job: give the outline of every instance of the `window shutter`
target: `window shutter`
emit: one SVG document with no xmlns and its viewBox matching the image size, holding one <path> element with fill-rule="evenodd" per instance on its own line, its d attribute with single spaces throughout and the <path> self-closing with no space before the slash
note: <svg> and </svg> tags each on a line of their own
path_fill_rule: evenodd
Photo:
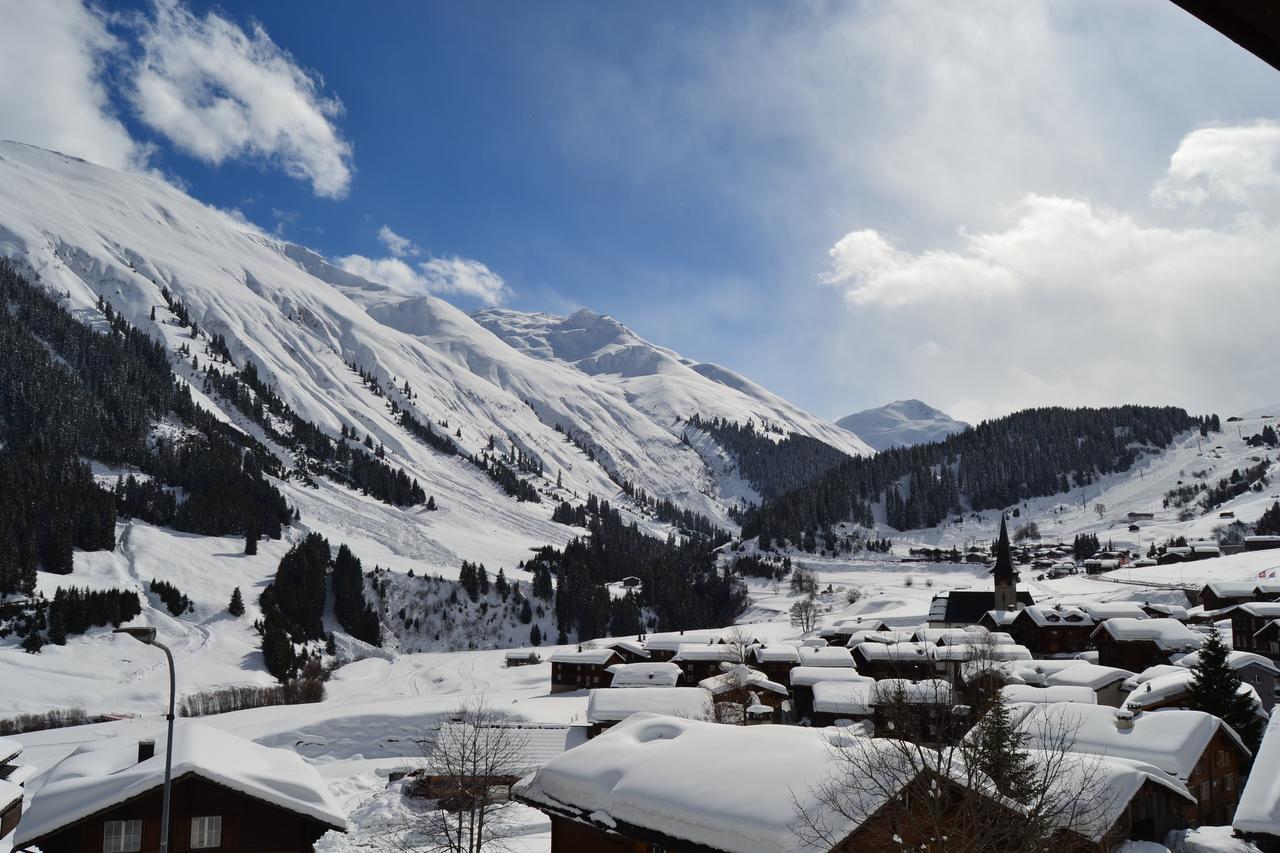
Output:
<svg viewBox="0 0 1280 853">
<path fill-rule="evenodd" d="M 160 844 L 160 820 L 143 820 L 141 847 L 142 851 L 155 851 L 159 850 Z"/>
<path fill-rule="evenodd" d="M 238 816 L 234 815 L 222 815 L 222 830 L 221 849 L 234 849 L 238 847 Z"/>
</svg>

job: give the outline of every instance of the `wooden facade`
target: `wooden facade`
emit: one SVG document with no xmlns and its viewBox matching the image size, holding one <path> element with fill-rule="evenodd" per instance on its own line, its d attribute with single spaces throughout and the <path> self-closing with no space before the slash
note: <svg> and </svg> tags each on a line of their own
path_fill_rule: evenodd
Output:
<svg viewBox="0 0 1280 853">
<path fill-rule="evenodd" d="M 1268 602 L 1266 603 L 1248 603 L 1234 607 L 1229 611 L 1232 627 L 1232 649 L 1239 651 L 1245 651 L 1257 653 L 1276 661 L 1280 661 L 1280 635 L 1272 625 L 1280 616 L 1280 604 Z"/>
<path fill-rule="evenodd" d="M 1074 655 L 1091 649 L 1093 644 L 1091 638 L 1095 625 L 1094 621 L 1082 615 L 1073 613 L 1063 617 L 1049 609 L 1038 621 L 1028 609 L 1022 609 L 1004 630 L 1014 638 L 1015 643 L 1025 646 L 1035 657 L 1046 657 Z M 1055 622 L 1054 615 L 1059 617 Z"/>
<path fill-rule="evenodd" d="M 596 656 L 590 660 L 556 660 L 553 655 L 551 662 L 551 693 L 611 687 L 612 675 L 607 668 L 624 662 L 622 657 L 616 650 L 609 650 L 610 654 Z"/>
<path fill-rule="evenodd" d="M 176 853 L 192 851 L 192 818 L 221 817 L 220 846 L 205 849 L 243 853 L 309 853 L 318 839 L 332 827 L 314 819 L 256 799 L 188 772 L 174 779 L 172 786 L 170 850 Z M 153 853 L 160 849 L 160 822 L 163 785 L 158 786 L 124 803 L 111 807 L 30 842 L 29 846 L 38 847 L 45 853 L 103 853 L 105 825 L 109 821 L 141 821 L 141 843 L 138 853 Z"/>
<path fill-rule="evenodd" d="M 23 796 L 21 791 L 13 802 L 7 803 L 0 801 L 0 840 L 9 836 L 17 826 L 22 815 L 23 805 Z"/>
<path fill-rule="evenodd" d="M 1228 825 L 1232 822 L 1244 783 L 1241 770 L 1245 754 L 1243 748 L 1220 726 L 1207 746 L 1186 782 L 1188 789 L 1197 800 L 1196 804 L 1185 804 L 1185 817 L 1188 822 L 1206 826 Z"/>
<path fill-rule="evenodd" d="M 1117 640 L 1108 632 L 1099 628 L 1094 634 L 1093 641 L 1097 648 L 1099 665 L 1127 670 L 1134 673 L 1142 672 L 1152 666 L 1170 663 L 1170 652 L 1161 648 L 1159 644 L 1152 640 Z"/>
</svg>

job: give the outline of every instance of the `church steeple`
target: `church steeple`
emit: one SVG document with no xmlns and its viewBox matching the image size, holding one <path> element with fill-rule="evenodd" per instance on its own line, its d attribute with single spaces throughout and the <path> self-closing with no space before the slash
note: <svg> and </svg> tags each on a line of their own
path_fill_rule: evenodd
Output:
<svg viewBox="0 0 1280 853">
<path fill-rule="evenodd" d="M 1013 567 L 1010 544 L 1007 528 L 1006 520 L 1002 515 L 999 537 L 997 545 L 995 565 L 992 571 L 994 583 L 994 610 L 1006 610 L 1015 609 L 1017 602 L 1016 584 L 1018 576 Z"/>
</svg>

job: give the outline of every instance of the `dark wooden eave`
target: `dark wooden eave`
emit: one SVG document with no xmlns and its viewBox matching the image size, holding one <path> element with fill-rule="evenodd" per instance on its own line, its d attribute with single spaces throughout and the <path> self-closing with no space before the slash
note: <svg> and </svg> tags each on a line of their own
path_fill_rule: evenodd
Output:
<svg viewBox="0 0 1280 853">
<path fill-rule="evenodd" d="M 1175 4 L 1275 68 L 1280 69 L 1280 3 L 1275 0 L 1172 0 Z"/>
</svg>

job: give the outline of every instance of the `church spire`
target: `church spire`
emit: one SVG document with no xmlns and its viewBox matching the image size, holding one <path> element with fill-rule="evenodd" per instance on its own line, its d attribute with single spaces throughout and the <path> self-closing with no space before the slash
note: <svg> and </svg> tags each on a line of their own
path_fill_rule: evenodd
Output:
<svg viewBox="0 0 1280 853">
<path fill-rule="evenodd" d="M 994 583 L 994 610 L 1008 610 L 1015 609 L 1017 604 L 1017 592 L 1016 588 L 1017 576 L 1013 566 L 1010 544 L 1005 516 L 1002 516 L 999 537 L 996 550 L 995 564 L 992 571 Z"/>
</svg>

